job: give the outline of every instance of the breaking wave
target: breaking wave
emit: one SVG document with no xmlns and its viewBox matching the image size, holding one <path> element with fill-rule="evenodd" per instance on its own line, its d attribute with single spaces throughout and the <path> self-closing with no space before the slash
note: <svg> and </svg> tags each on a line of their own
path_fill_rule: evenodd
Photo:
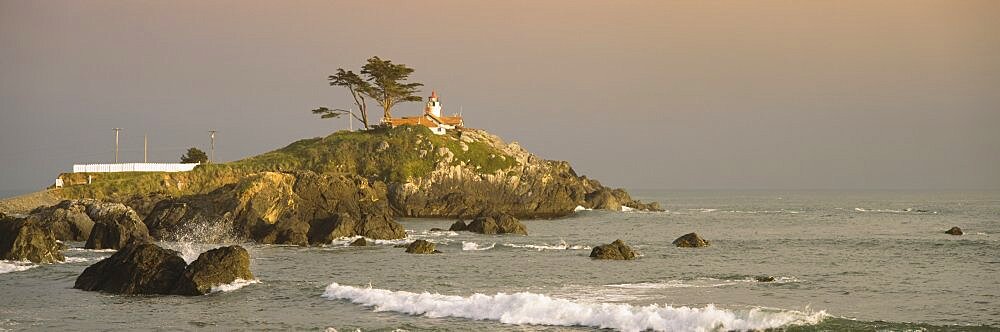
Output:
<svg viewBox="0 0 1000 332">
<path fill-rule="evenodd" d="M 237 290 L 252 284 L 260 283 L 260 281 L 256 279 L 251 280 L 237 279 L 232 282 L 232 283 L 213 286 L 210 291 L 211 293 L 224 292 L 228 292 Z"/>
<path fill-rule="evenodd" d="M 480 251 L 492 249 L 495 247 L 496 243 L 493 243 L 487 246 L 481 246 L 478 244 L 474 242 L 470 242 L 462 241 L 462 250 L 465 251 Z"/>
<path fill-rule="evenodd" d="M 546 250 L 588 250 L 593 248 L 589 246 L 577 245 L 570 245 L 565 242 L 561 240 L 559 244 L 554 245 L 544 244 L 539 245 L 529 244 L 518 244 L 506 243 L 501 245 L 514 248 L 523 248 L 534 249 L 539 251 Z"/>
<path fill-rule="evenodd" d="M 668 331 L 745 330 L 759 330 L 794 325 L 817 324 L 827 316 L 823 311 L 812 313 L 793 311 L 766 311 L 761 309 L 733 310 L 720 309 L 711 305 L 701 308 L 662 306 L 656 304 L 645 306 L 635 306 L 627 304 L 595 303 L 580 303 L 535 293 L 523 292 L 511 294 L 499 293 L 494 295 L 474 294 L 467 297 L 426 293 L 417 293 L 369 288 L 360 288 L 330 283 L 321 297 L 334 300 L 347 300 L 353 303 L 373 307 L 375 311 L 390 311 L 430 317 L 455 317 L 479 320 L 494 320 L 506 324 L 524 324 L 562 326 L 584 326 L 615 329 L 625 331 L 642 331 L 647 330 Z"/>
<path fill-rule="evenodd" d="M 25 261 L 20 261 L 0 260 L 0 274 L 4 274 L 14 272 L 24 271 L 38 266 L 40 265 Z"/>
</svg>

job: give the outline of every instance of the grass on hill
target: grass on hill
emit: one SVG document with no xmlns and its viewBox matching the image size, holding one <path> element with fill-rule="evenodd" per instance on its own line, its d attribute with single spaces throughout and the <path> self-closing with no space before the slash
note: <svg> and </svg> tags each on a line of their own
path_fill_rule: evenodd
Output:
<svg viewBox="0 0 1000 332">
<path fill-rule="evenodd" d="M 136 194 L 155 192 L 164 192 L 175 195 L 182 195 L 208 192 L 226 184 L 238 182 L 243 176 L 262 171 L 277 171 L 310 170 L 320 173 L 347 173 L 385 182 L 406 182 L 429 175 L 443 156 L 438 155 L 438 149 L 445 147 L 455 156 L 450 164 L 456 165 L 462 163 L 482 174 L 490 174 L 516 166 L 516 160 L 484 142 L 462 143 L 459 137 L 460 133 L 454 130 L 444 135 L 435 135 L 428 128 L 421 126 L 402 126 L 395 128 L 379 128 L 366 131 L 338 131 L 326 137 L 299 140 L 283 148 L 234 162 L 198 166 L 193 171 L 180 173 L 91 173 L 95 180 L 92 184 L 68 186 L 62 190 L 63 196 L 75 198 L 123 198 Z M 84 174 L 78 173 L 72 176 L 87 178 Z M 461 149 L 464 143 L 468 149 Z"/>
</svg>

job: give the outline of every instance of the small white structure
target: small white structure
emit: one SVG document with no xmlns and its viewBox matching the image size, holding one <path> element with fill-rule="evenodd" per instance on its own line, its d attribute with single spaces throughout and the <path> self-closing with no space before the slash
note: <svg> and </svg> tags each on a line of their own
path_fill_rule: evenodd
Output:
<svg viewBox="0 0 1000 332">
<path fill-rule="evenodd" d="M 453 129 L 465 126 L 461 114 L 450 116 L 442 116 L 441 113 L 442 108 L 435 90 L 433 91 L 427 102 L 423 114 L 419 116 L 383 119 L 383 123 L 385 123 L 392 127 L 404 125 L 422 125 L 428 127 L 434 134 L 441 135 L 445 134 L 447 129 Z"/>
<path fill-rule="evenodd" d="M 73 173 L 99 173 L 122 172 L 184 172 L 192 170 L 201 163 L 119 163 L 115 164 L 73 164 Z"/>
</svg>

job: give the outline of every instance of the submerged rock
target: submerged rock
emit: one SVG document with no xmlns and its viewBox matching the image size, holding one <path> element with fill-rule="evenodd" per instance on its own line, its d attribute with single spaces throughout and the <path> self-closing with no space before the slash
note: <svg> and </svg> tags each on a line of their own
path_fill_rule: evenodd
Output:
<svg viewBox="0 0 1000 332">
<path fill-rule="evenodd" d="M 36 263 L 52 263 L 66 260 L 60 251 L 65 248 L 64 244 L 58 242 L 50 230 L 39 225 L 34 221 L 13 217 L 0 213 L 0 259 L 18 261 L 26 260 Z"/>
<path fill-rule="evenodd" d="M 249 253 L 242 247 L 234 245 L 210 250 L 200 254 L 198 258 L 187 267 L 183 276 L 179 280 L 171 293 L 179 295 L 202 295 L 211 292 L 212 287 L 233 282 L 237 280 L 250 280 L 254 278 L 249 268 Z"/>
<path fill-rule="evenodd" d="M 772 276 L 757 276 L 753 278 L 758 282 L 774 282 L 776 279 Z"/>
<path fill-rule="evenodd" d="M 688 233 L 674 240 L 672 243 L 673 244 L 678 247 L 704 247 L 710 245 L 709 241 L 702 238 L 696 233 Z"/>
<path fill-rule="evenodd" d="M 964 234 L 962 230 L 957 226 L 955 226 L 944 232 L 947 234 L 954 235 L 962 235 Z"/>
<path fill-rule="evenodd" d="M 358 239 L 350 243 L 349 246 L 367 246 L 368 244 L 367 240 L 363 237 L 362 238 L 358 238 Z"/>
<path fill-rule="evenodd" d="M 73 288 L 89 291 L 99 291 L 117 294 L 171 294 L 178 280 L 185 274 L 186 264 L 177 251 L 162 248 L 152 243 L 131 244 L 119 250 L 110 257 L 100 261 L 86 268 L 76 280 Z"/>
<path fill-rule="evenodd" d="M 435 250 L 436 245 L 434 243 L 424 240 L 415 240 L 407 246 L 405 253 L 418 254 L 427 254 L 440 253 L 440 251 Z"/>
<path fill-rule="evenodd" d="M 597 259 L 624 260 L 632 260 L 637 258 L 637 254 L 631 247 L 626 245 L 622 240 L 618 239 L 611 243 L 604 245 L 595 246 L 591 252 L 590 257 Z"/>
<path fill-rule="evenodd" d="M 249 269 L 249 253 L 241 246 L 232 246 L 213 249 L 201 254 L 191 265 L 187 265 L 177 251 L 162 248 L 152 243 L 132 243 L 119 250 L 113 255 L 86 268 L 76 280 L 74 288 L 89 291 L 98 291 L 126 295 L 149 294 L 199 295 L 209 293 L 212 287 L 233 282 L 238 279 L 251 280 L 253 276 Z"/>
<path fill-rule="evenodd" d="M 483 234 L 513 234 L 528 235 L 526 227 L 516 218 L 508 214 L 496 214 L 492 216 L 482 216 L 478 217 L 469 224 L 466 229 L 467 231 Z"/>
<path fill-rule="evenodd" d="M 468 225 L 462 220 L 458 220 L 450 226 L 449 231 L 466 231 L 468 227 Z"/>
</svg>

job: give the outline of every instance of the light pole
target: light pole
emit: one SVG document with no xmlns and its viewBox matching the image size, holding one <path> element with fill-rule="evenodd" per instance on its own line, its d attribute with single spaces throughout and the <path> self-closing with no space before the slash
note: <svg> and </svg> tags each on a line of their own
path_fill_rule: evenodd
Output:
<svg viewBox="0 0 1000 332">
<path fill-rule="evenodd" d="M 215 157 L 214 159 L 214 154 L 215 142 L 214 144 L 215 139 L 215 135 L 217 131 L 213 130 L 210 130 L 211 145 L 209 163 L 214 163 Z"/>
<path fill-rule="evenodd" d="M 121 128 L 112 128 L 115 132 L 115 163 L 119 163 L 119 132 L 123 129 Z"/>
</svg>

